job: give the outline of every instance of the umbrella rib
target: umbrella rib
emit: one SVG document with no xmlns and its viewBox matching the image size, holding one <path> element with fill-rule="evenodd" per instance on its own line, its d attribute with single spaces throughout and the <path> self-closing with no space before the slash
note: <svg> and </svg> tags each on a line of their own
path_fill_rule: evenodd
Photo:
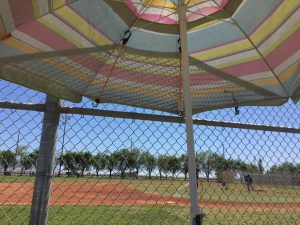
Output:
<svg viewBox="0 0 300 225">
<path fill-rule="evenodd" d="M 227 12 L 223 8 L 219 10 L 221 10 L 228 16 L 235 26 L 239 27 L 238 28 L 244 35 L 250 43 L 260 56 L 261 58 L 265 63 L 271 72 L 282 88 L 286 94 L 286 96 L 289 96 L 288 92 L 280 80 L 277 76 L 275 72 L 266 59 L 263 55 L 258 48 L 251 39 L 250 37 L 245 31 Z M 217 7 L 219 7 L 215 0 L 212 0 Z"/>
<path fill-rule="evenodd" d="M 294 92 L 292 98 L 291 96 L 292 100 L 295 102 L 295 105 L 300 98 L 300 91 L 299 86 Z"/>
<path fill-rule="evenodd" d="M 164 11 L 166 8 L 166 3 L 168 2 L 165 2 L 163 8 L 162 6 L 161 12 L 159 16 L 159 20 L 161 20 L 162 15 Z"/>
<path fill-rule="evenodd" d="M 269 103 L 271 101 L 276 101 L 275 103 L 271 105 L 281 105 L 282 101 L 284 102 L 288 101 L 288 98 L 286 97 L 271 97 L 269 98 L 260 99 L 252 100 L 240 101 L 239 104 L 239 106 L 245 106 L 254 105 L 252 106 L 258 105 L 258 106 L 265 103 Z M 196 108 L 193 110 L 194 114 L 195 114 L 207 111 L 223 109 L 228 108 L 235 107 L 236 105 L 236 103 L 224 103 L 226 104 L 216 106 L 212 106 L 200 107 Z M 279 103 L 280 100 L 281 103 Z M 278 104 L 277 102 L 278 101 Z"/>
<path fill-rule="evenodd" d="M 142 26 L 133 28 L 132 31 L 132 32 L 136 30 L 142 29 L 150 25 L 159 21 L 160 20 L 170 16 L 177 13 L 176 11 L 174 12 L 173 12 L 158 19 L 157 20 L 149 21 L 149 23 L 146 23 Z"/>
<path fill-rule="evenodd" d="M 261 94 L 265 96 L 278 96 L 272 92 L 260 87 L 255 85 L 250 82 L 245 81 L 225 72 L 218 69 L 209 65 L 208 64 L 198 60 L 191 57 L 190 56 L 190 61 L 193 65 L 205 70 L 225 80 L 232 82 L 241 86 L 247 89 L 257 93 Z"/>
<path fill-rule="evenodd" d="M 110 72 L 105 81 L 102 88 L 101 89 L 99 95 L 100 98 L 104 97 L 104 93 L 105 89 L 106 88 L 110 78 L 116 66 L 118 60 L 121 54 L 121 50 L 122 52 L 124 47 L 124 43 L 120 49 L 119 47 L 118 51 L 117 56 L 110 71 Z M 84 92 L 85 93 L 88 88 L 89 88 L 91 84 L 95 79 L 97 75 L 102 68 L 113 54 L 115 49 L 120 42 L 122 41 L 123 37 L 122 38 L 122 39 L 116 42 L 115 43 L 110 55 L 108 55 L 108 56 L 102 65 L 97 69 L 96 70 L 92 80 L 86 88 Z M 138 22 L 140 18 L 138 16 L 137 19 L 128 27 L 128 31 Z M 141 9 L 139 13 L 143 12 L 147 7 L 150 4 L 144 4 L 142 9 Z M 150 2 L 151 4 L 153 0 L 151 0 Z"/>
<path fill-rule="evenodd" d="M 43 58 L 62 57 L 75 55 L 84 54 L 89 54 L 96 53 L 100 51 L 108 51 L 112 49 L 114 45 L 105 45 L 103 46 L 93 47 L 81 49 L 72 49 L 55 51 L 45 52 L 32 53 L 24 55 L 9 56 L 7 57 L 1 58 L 0 65 L 13 62 L 14 63 L 16 63 L 26 61 Z M 178 53 L 160 52 L 162 53 L 154 52 L 150 52 L 143 50 L 139 50 L 128 47 L 125 47 L 125 50 L 130 53 L 139 55 L 143 55 L 147 53 L 148 53 L 149 56 L 154 57 L 163 57 L 175 59 L 178 55 Z M 157 64 L 152 64 L 155 65 L 160 65 L 159 63 Z"/>
<path fill-rule="evenodd" d="M 227 19 L 223 19 L 217 18 L 209 15 L 201 14 L 203 13 L 193 12 L 189 10 L 187 10 L 188 12 L 199 15 L 205 17 L 216 20 L 221 22 L 230 23 L 228 24 L 232 24 L 234 23 L 226 20 Z M 229 17 L 228 19 L 230 19 Z"/>
</svg>

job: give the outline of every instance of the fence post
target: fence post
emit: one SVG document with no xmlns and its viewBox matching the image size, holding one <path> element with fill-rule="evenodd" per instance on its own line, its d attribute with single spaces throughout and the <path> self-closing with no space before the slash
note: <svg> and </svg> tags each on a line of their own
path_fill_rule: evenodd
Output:
<svg viewBox="0 0 300 225">
<path fill-rule="evenodd" d="M 186 16 L 187 8 L 184 4 L 184 0 L 180 0 L 178 10 L 180 29 L 180 35 L 182 66 L 183 75 L 184 91 L 184 104 L 185 112 L 186 132 L 187 142 L 188 162 L 189 180 L 190 190 L 191 208 L 190 212 L 191 216 L 191 225 L 202 225 L 202 217 L 203 215 L 199 207 L 198 200 L 196 169 L 195 153 L 194 144 L 194 135 L 192 113 L 192 103 L 191 86 L 189 70 L 188 46 L 187 33 L 187 20 Z"/>
<path fill-rule="evenodd" d="M 30 225 L 46 225 L 47 221 L 50 192 L 51 185 L 52 171 L 54 164 L 54 160 L 55 150 L 57 131 L 59 123 L 60 112 L 59 111 L 60 102 L 57 98 L 47 95 L 45 106 L 45 109 L 43 123 L 41 138 L 36 171 L 34 189 L 33 193 L 31 210 L 30 219 Z"/>
</svg>

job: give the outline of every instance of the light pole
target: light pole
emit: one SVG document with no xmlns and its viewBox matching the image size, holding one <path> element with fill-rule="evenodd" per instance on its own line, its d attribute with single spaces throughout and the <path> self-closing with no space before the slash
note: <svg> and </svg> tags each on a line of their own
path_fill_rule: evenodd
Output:
<svg viewBox="0 0 300 225">
<path fill-rule="evenodd" d="M 222 143 L 223 156 L 223 158 L 225 158 L 225 154 L 224 143 Z"/>
<path fill-rule="evenodd" d="M 64 119 L 64 125 L 63 123 L 64 128 L 63 129 L 62 144 L 60 155 L 59 164 L 59 168 L 58 177 L 62 176 L 61 175 L 62 159 L 64 148 L 65 140 L 65 136 L 66 130 L 67 120 L 71 119 L 70 118 L 70 116 L 64 115 L 62 115 L 61 118 Z"/>
<path fill-rule="evenodd" d="M 15 161 L 13 165 L 12 171 L 14 172 L 14 171 L 17 166 L 17 158 L 19 154 L 19 149 L 20 151 L 19 147 L 20 137 L 20 133 L 21 133 L 19 129 L 18 133 L 16 145 L 15 156 L 15 158 L 16 156 Z"/>
</svg>

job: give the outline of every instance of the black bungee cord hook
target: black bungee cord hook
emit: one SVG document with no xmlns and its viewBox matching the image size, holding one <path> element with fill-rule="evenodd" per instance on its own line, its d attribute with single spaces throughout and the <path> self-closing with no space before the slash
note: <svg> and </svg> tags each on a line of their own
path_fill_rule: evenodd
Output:
<svg viewBox="0 0 300 225">
<path fill-rule="evenodd" d="M 122 45 L 125 46 L 129 40 L 132 34 L 130 30 L 129 29 L 125 31 L 122 38 Z M 96 106 L 97 108 L 100 102 L 100 98 L 96 98 L 94 102 L 93 101 L 92 106 L 96 108 Z"/>
</svg>

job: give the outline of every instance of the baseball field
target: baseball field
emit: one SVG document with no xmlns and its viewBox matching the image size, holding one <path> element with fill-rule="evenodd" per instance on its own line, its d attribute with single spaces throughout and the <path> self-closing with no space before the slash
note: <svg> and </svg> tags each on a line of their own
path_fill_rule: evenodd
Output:
<svg viewBox="0 0 300 225">
<path fill-rule="evenodd" d="M 153 180 L 127 179 L 123 180 L 115 179 L 79 178 L 67 178 L 54 178 L 50 202 L 49 219 L 49 224 L 79 224 L 181 224 L 189 224 L 189 187 L 187 182 L 182 180 Z M 255 191 L 248 192 L 242 183 L 230 184 L 228 190 L 221 190 L 218 183 L 201 182 L 198 189 L 200 198 L 199 204 L 205 214 L 204 224 L 300 224 L 300 187 L 284 186 L 255 186 Z M 30 205 L 33 187 L 33 178 L 25 176 L 21 177 L 0 177 L 0 225 L 12 224 L 16 225 L 23 224 L 28 224 L 30 212 Z"/>
</svg>

